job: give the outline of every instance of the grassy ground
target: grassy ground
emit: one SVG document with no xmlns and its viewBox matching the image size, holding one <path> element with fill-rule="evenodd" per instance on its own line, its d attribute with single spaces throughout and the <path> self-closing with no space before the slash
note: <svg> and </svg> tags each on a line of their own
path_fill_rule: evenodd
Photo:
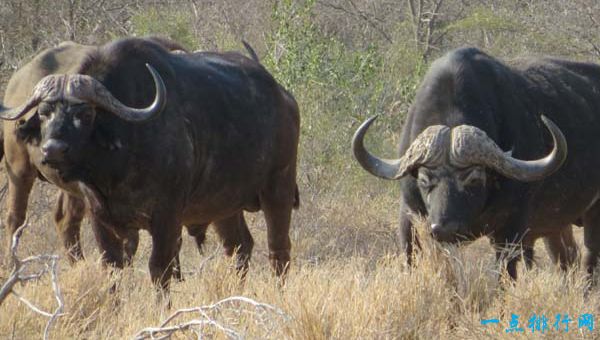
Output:
<svg viewBox="0 0 600 340">
<path fill-rule="evenodd" d="M 243 303 L 233 303 L 209 314 L 214 320 L 248 338 L 340 339 L 357 338 L 464 338 L 542 337 L 541 331 L 527 328 L 528 320 L 533 314 L 547 316 L 549 330 L 543 334 L 548 338 L 598 338 L 600 332 L 578 328 L 577 316 L 586 313 L 597 314 L 600 296 L 595 290 L 585 300 L 583 294 L 583 276 L 580 270 L 564 275 L 550 264 L 543 248 L 538 243 L 537 266 L 531 271 L 521 270 L 519 280 L 513 285 L 500 275 L 491 248 L 485 239 L 463 248 L 440 249 L 424 235 L 424 249 L 413 270 L 407 268 L 403 257 L 397 255 L 397 245 L 394 238 L 395 198 L 391 195 L 372 195 L 359 188 L 356 194 L 341 201 L 322 195 L 303 195 L 303 207 L 295 213 L 292 231 L 293 261 L 289 278 L 284 286 L 280 287 L 268 268 L 264 223 L 261 214 L 246 214 L 257 245 L 246 283 L 240 283 L 230 260 L 224 257 L 214 234 L 210 233 L 203 256 L 198 253 L 190 238 L 185 237 L 182 252 L 185 281 L 172 284 L 172 310 L 158 303 L 146 269 L 151 240 L 144 232 L 134 266 L 113 275 L 101 267 L 88 224 L 83 229 L 87 259 L 73 266 L 61 259 L 59 281 L 65 301 L 65 311 L 49 334 L 52 339 L 79 338 L 130 338 L 143 328 L 158 325 L 173 311 L 182 308 L 209 305 L 230 296 L 243 296 L 279 308 L 286 316 L 261 311 Z M 54 192 L 48 185 L 37 185 L 32 204 L 36 210 L 22 239 L 21 256 L 45 253 L 61 253 L 48 211 Z M 12 295 L 0 308 L 0 338 L 28 339 L 41 337 L 47 318 L 34 313 Z M 49 312 L 57 307 L 48 278 L 16 288 L 18 293 Z M 567 332 L 553 330 L 556 314 L 568 314 L 572 321 Z M 506 332 L 512 314 L 517 314 L 524 332 L 515 334 Z M 216 338 L 225 338 L 224 333 L 206 325 L 201 331 Z M 501 323 L 482 326 L 481 319 L 498 318 Z M 184 323 L 198 314 L 178 317 L 173 323 Z M 190 331 L 176 333 L 179 339 L 194 334 Z M 9 274 L 3 267 L 0 278 Z M 110 293 L 116 283 L 116 292 Z"/>
</svg>

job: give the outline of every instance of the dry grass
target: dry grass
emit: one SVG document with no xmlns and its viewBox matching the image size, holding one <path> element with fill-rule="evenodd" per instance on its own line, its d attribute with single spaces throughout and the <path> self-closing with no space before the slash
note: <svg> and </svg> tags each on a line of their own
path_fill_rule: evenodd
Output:
<svg viewBox="0 0 600 340">
<path fill-rule="evenodd" d="M 580 270 L 565 275 L 549 264 L 544 248 L 538 247 L 538 266 L 530 271 L 521 270 L 518 282 L 512 284 L 499 277 L 499 269 L 489 245 L 483 240 L 462 248 L 441 249 L 428 239 L 414 269 L 407 268 L 394 240 L 395 199 L 385 194 L 365 199 L 368 195 L 356 193 L 339 201 L 323 195 L 304 195 L 303 208 L 295 214 L 292 232 L 293 244 L 293 268 L 283 289 L 270 272 L 267 261 L 264 223 L 260 214 L 247 214 L 256 243 L 251 269 L 245 283 L 241 284 L 229 259 L 223 257 L 215 236 L 211 233 L 203 256 L 199 255 L 189 238 L 184 238 L 183 259 L 186 281 L 172 284 L 172 309 L 168 310 L 156 301 L 154 288 L 150 284 L 146 263 L 150 248 L 149 238 L 145 233 L 134 266 L 113 274 L 101 267 L 88 225 L 83 228 L 87 260 L 71 267 L 64 259 L 60 264 L 60 282 L 65 302 L 65 314 L 59 318 L 49 337 L 54 339 L 77 338 L 131 338 L 145 327 L 157 327 L 176 309 L 209 305 L 230 296 L 243 296 L 281 309 L 290 319 L 273 314 L 260 314 L 250 306 L 238 303 L 210 314 L 210 318 L 247 338 L 341 339 L 360 338 L 500 338 L 514 335 L 505 333 L 511 313 L 518 314 L 524 331 L 521 336 L 540 336 L 527 328 L 527 320 L 532 314 L 545 315 L 550 319 L 546 338 L 562 338 L 599 337 L 599 331 L 578 330 L 576 319 L 582 313 L 597 313 L 600 295 L 593 291 L 586 300 L 583 295 L 583 276 Z M 20 255 L 61 252 L 47 210 L 53 190 L 38 187 L 33 205 L 38 209 L 39 217 L 23 237 Z M 0 308 L 0 338 L 28 339 L 41 337 L 47 319 L 34 313 L 12 296 Z M 56 305 L 48 279 L 15 288 L 19 293 L 45 310 L 52 310 Z M 567 314 L 574 319 L 568 332 L 551 330 L 557 313 Z M 210 337 L 227 338 L 216 327 L 195 328 Z M 500 318 L 500 325 L 480 325 L 481 318 Z M 175 338 L 193 337 L 192 330 L 176 333 Z M 183 322 L 199 316 L 183 315 L 176 322 Z M 0 271 L 0 277 L 7 277 L 5 268 Z M 111 287 L 116 284 L 116 293 L 111 293 Z"/>
</svg>

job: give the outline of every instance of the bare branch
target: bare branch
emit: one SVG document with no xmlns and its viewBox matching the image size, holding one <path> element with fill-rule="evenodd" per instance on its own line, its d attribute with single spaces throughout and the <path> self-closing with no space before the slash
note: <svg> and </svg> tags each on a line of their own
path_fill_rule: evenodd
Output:
<svg viewBox="0 0 600 340">
<path fill-rule="evenodd" d="M 163 339 L 168 338 L 175 333 L 180 331 L 193 330 L 199 333 L 203 327 L 208 326 L 213 328 L 222 333 L 231 339 L 242 339 L 243 337 L 238 331 L 217 321 L 209 315 L 210 313 L 228 310 L 233 310 L 238 313 L 245 313 L 254 315 L 260 317 L 264 327 L 264 319 L 266 312 L 278 317 L 285 321 L 289 321 L 291 318 L 279 308 L 266 304 L 241 296 L 234 296 L 219 301 L 213 304 L 205 306 L 181 309 L 177 310 L 164 320 L 159 327 L 149 327 L 141 330 L 133 337 L 137 340 L 150 339 Z M 169 326 L 172 321 L 183 315 L 196 313 L 200 315 L 200 319 L 193 319 L 189 321 Z M 244 304 L 249 305 L 254 308 L 254 311 L 245 310 L 238 304 Z M 234 309 L 225 308 L 226 305 L 235 304 L 237 304 Z"/>
<path fill-rule="evenodd" d="M 432 46 L 432 41 L 434 26 L 436 22 L 439 12 L 444 0 L 437 0 L 434 5 L 434 9 L 429 13 L 427 13 L 430 17 L 428 21 L 427 26 L 425 39 L 425 48 L 423 54 L 425 57 L 428 56 Z"/>
<path fill-rule="evenodd" d="M 348 0 L 360 18 L 361 18 L 366 22 L 373 27 L 390 43 L 392 43 L 392 40 L 390 36 L 371 19 L 371 17 L 367 15 L 364 11 L 360 10 L 352 0 Z"/>
<path fill-rule="evenodd" d="M 17 282 L 19 282 L 19 278 L 17 274 L 13 272 L 14 273 L 11 273 L 8 279 L 3 285 L 0 289 L 0 305 L 12 291 L 12 289 Z"/>
<path fill-rule="evenodd" d="M 20 281 L 20 277 L 19 276 L 21 268 L 21 263 L 17 256 L 17 249 L 19 244 L 20 238 L 24 230 L 27 225 L 27 221 L 13 233 L 10 250 L 11 262 L 13 266 L 13 269 L 10 274 L 8 279 L 3 285 L 0 289 L 0 306 L 6 298 L 12 291 L 12 289 L 16 283 Z"/>
<path fill-rule="evenodd" d="M 356 5 L 353 0 L 348 0 L 355 12 L 353 12 L 347 9 L 342 6 L 333 4 L 328 2 L 321 3 L 321 5 L 325 6 L 352 16 L 357 17 L 365 21 L 369 25 L 375 29 L 388 43 L 393 43 L 392 39 L 389 34 L 378 25 L 374 20 L 382 21 L 376 18 L 375 20 L 365 12 L 359 9 Z"/>
<path fill-rule="evenodd" d="M 46 317 L 50 317 L 50 318 L 54 315 L 51 313 L 49 313 L 42 310 L 16 292 L 12 291 L 13 294 L 23 303 L 33 311 Z"/>
<path fill-rule="evenodd" d="M 438 33 L 439 28 L 435 26 L 442 15 L 440 11 L 444 4 L 444 0 L 433 0 L 429 1 L 419 0 L 407 0 L 413 25 L 413 30 L 415 45 L 420 52 L 423 59 L 427 59 L 432 50 L 436 48 L 436 43 L 440 41 L 448 32 L 446 29 Z M 463 8 L 461 8 L 460 10 L 462 14 Z"/>
<path fill-rule="evenodd" d="M 63 315 L 64 302 L 58 282 L 58 257 L 55 257 L 53 261 L 50 264 L 50 271 L 52 279 L 52 285 L 56 301 L 58 305 L 49 321 L 46 326 L 44 332 L 44 339 L 49 339 L 49 332 L 52 325 L 56 320 L 59 316 Z"/>
<path fill-rule="evenodd" d="M 34 312 L 50 318 L 46 325 L 43 338 L 48 340 L 51 327 L 57 318 L 63 314 L 64 302 L 58 282 L 58 261 L 59 257 L 56 255 L 45 255 L 31 256 L 21 261 L 17 255 L 17 250 L 21 236 L 24 230 L 28 225 L 26 220 L 14 233 L 12 237 L 11 248 L 11 259 L 13 267 L 9 277 L 0 289 L 0 305 L 4 302 L 8 295 L 12 294 Z M 40 279 L 43 275 L 50 273 L 55 298 L 58 305 L 53 313 L 46 312 L 42 310 L 13 290 L 14 286 L 19 282 L 23 283 Z M 43 264 L 43 268 L 32 274 L 24 275 L 23 272 L 27 265 L 32 263 Z"/>
</svg>

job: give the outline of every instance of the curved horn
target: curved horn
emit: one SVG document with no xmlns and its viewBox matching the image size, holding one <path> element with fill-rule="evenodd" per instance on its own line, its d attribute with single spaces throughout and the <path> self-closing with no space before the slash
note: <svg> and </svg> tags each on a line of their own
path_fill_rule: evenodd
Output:
<svg viewBox="0 0 600 340">
<path fill-rule="evenodd" d="M 20 106 L 15 108 L 8 108 L 0 105 L 0 119 L 5 120 L 16 120 L 20 118 L 24 115 L 30 110 L 34 107 L 39 104 L 40 100 L 34 100 L 31 97 L 27 102 Z"/>
<path fill-rule="evenodd" d="M 7 108 L 0 104 L 0 119 L 5 120 L 14 120 L 18 119 L 24 115 L 32 108 L 40 102 L 32 104 L 29 99 L 25 104 L 15 108 Z"/>
<path fill-rule="evenodd" d="M 0 119 L 9 120 L 15 120 L 21 117 L 38 104 L 45 99 L 56 99 L 64 97 L 91 102 L 111 112 L 125 120 L 133 122 L 142 122 L 153 118 L 162 112 L 166 104 L 167 97 L 164 82 L 156 70 L 147 63 L 146 66 L 150 72 L 154 81 L 156 93 L 153 103 L 148 107 L 139 109 L 130 107 L 125 105 L 115 98 L 105 86 L 95 79 L 87 75 L 75 74 L 77 75 L 49 75 L 40 80 L 33 90 L 33 93 L 27 101 L 19 107 L 13 108 L 5 108 L 0 105 Z"/>
<path fill-rule="evenodd" d="M 360 125 L 353 136 L 352 143 L 352 149 L 355 158 L 364 169 L 375 176 L 386 179 L 396 179 L 396 175 L 400 168 L 401 159 L 397 159 L 391 160 L 378 158 L 367 151 L 364 145 L 364 137 L 368 129 L 378 116 L 373 116 Z"/>
<path fill-rule="evenodd" d="M 156 70 L 150 64 L 145 64 L 152 76 L 156 91 L 154 100 L 148 107 L 139 109 L 130 107 L 123 104 L 112 95 L 101 83 L 91 77 L 92 82 L 93 94 L 86 91 L 80 91 L 85 93 L 78 93 L 77 89 L 73 89 L 73 94 L 76 98 L 88 100 L 125 120 L 133 122 L 142 122 L 154 118 L 161 113 L 165 106 L 167 98 L 165 85 L 162 79 Z M 77 83 L 72 82 L 70 88 Z"/>
<path fill-rule="evenodd" d="M 473 164 L 479 164 L 484 165 L 493 169 L 505 176 L 514 179 L 525 182 L 540 180 L 550 175 L 559 169 L 567 158 L 567 144 L 564 136 L 558 127 L 549 119 L 542 115 L 541 119 L 550 132 L 552 136 L 554 146 L 552 151 L 546 156 L 540 159 L 527 161 L 514 158 L 502 151 L 494 141 L 483 131 L 475 127 L 463 125 L 453 129 L 452 134 L 451 160 L 458 166 L 467 166 Z"/>
<path fill-rule="evenodd" d="M 365 149 L 363 141 L 367 130 L 377 117 L 377 115 L 366 120 L 357 130 L 353 138 L 352 145 L 354 156 L 364 169 L 376 176 L 387 179 L 399 179 L 407 174 L 412 170 L 422 165 L 430 165 L 442 161 L 445 153 L 448 147 L 450 130 L 448 127 L 441 125 L 430 126 L 417 136 L 403 156 L 399 159 L 381 159 L 371 154 Z"/>
<path fill-rule="evenodd" d="M 37 83 L 32 92 L 32 95 L 28 98 L 26 102 L 19 106 L 14 108 L 8 108 L 0 105 L 0 119 L 5 120 L 15 120 L 20 118 L 41 102 L 44 98 L 53 97 L 54 99 L 61 90 L 65 75 L 50 75 L 43 78 Z"/>
</svg>

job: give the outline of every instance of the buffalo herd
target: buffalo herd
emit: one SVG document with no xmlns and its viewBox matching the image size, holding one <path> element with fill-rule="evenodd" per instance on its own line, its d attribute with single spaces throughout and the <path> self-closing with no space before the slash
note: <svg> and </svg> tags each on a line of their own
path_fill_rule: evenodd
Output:
<svg viewBox="0 0 600 340">
<path fill-rule="evenodd" d="M 166 38 L 124 38 L 101 46 L 88 46 L 67 42 L 41 52 L 10 77 L 0 109 L 3 126 L 3 150 L 8 186 L 4 227 L 9 235 L 25 222 L 29 194 L 36 178 L 50 182 L 59 188 L 54 216 L 58 232 L 72 261 L 82 258 L 79 235 L 81 221 L 87 213 L 105 264 L 119 268 L 127 264 L 137 247 L 140 228 L 150 233 L 153 245 L 148 265 L 153 283 L 166 292 L 172 275 L 180 279 L 179 256 L 183 226 L 201 247 L 209 223 L 215 228 L 227 255 L 236 256 L 237 270 L 246 272 L 254 243 L 242 212 L 263 210 L 266 222 L 269 259 L 275 274 L 283 278 L 289 267 L 291 244 L 289 234 L 292 209 L 300 206 L 296 172 L 300 125 L 299 108 L 294 98 L 261 64 L 254 50 L 245 42 L 250 58 L 236 52 L 190 52 Z M 591 276 L 600 253 L 600 105 L 600 65 L 547 58 L 521 59 L 507 64 L 475 48 L 459 48 L 435 61 L 423 80 L 403 126 L 398 159 L 381 159 L 364 148 L 363 140 L 375 117 L 366 120 L 356 131 L 351 148 L 358 163 L 372 175 L 401 182 L 399 237 L 409 264 L 419 243 L 413 228 L 415 216 L 423 216 L 434 239 L 448 244 L 489 236 L 499 259 L 516 246 L 528 266 L 532 264 L 534 240 L 542 237 L 553 260 L 565 269 L 578 260 L 571 224 L 584 226 L 585 266 Z M 514 279 L 519 256 L 508 256 L 505 269 Z"/>
</svg>

